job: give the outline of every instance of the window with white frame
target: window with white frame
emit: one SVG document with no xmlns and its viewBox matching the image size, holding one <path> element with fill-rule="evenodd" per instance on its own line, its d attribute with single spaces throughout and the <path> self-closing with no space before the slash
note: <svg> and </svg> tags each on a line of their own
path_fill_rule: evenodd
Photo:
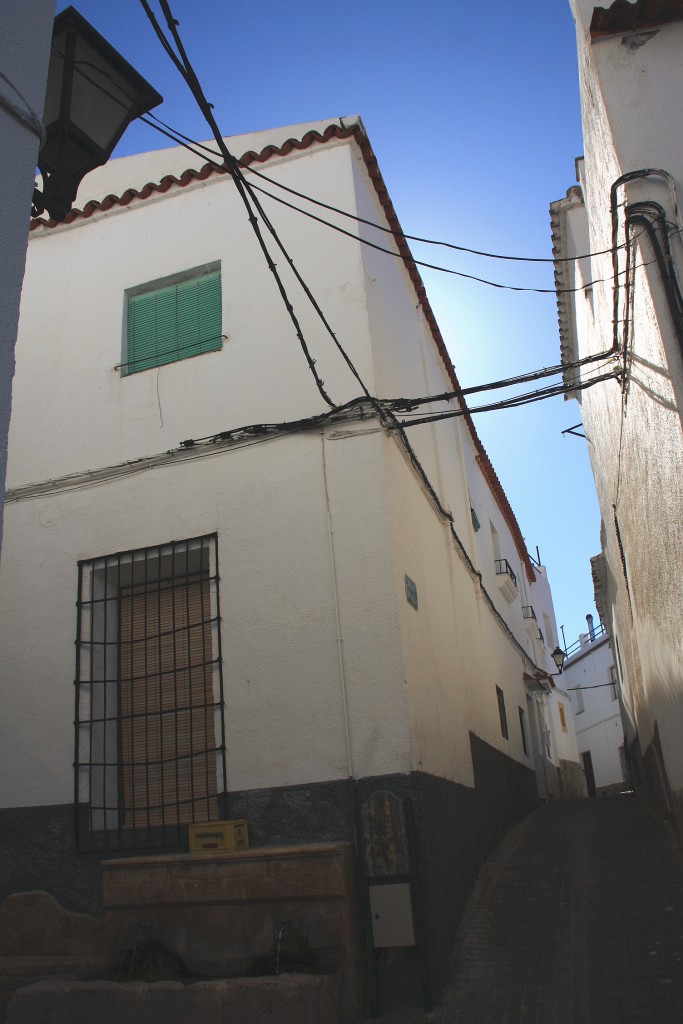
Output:
<svg viewBox="0 0 683 1024">
<path fill-rule="evenodd" d="M 224 715 L 218 599 L 217 540 L 213 535 L 100 557 L 79 563 L 79 576 L 76 689 L 76 793 L 79 845 L 83 848 L 124 848 L 149 845 L 174 845 L 181 841 L 185 824 L 219 818 L 219 795 L 225 792 Z"/>
</svg>

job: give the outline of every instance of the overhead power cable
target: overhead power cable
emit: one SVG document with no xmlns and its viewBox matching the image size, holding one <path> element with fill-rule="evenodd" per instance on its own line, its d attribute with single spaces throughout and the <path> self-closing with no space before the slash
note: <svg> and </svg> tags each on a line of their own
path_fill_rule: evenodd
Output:
<svg viewBox="0 0 683 1024">
<path fill-rule="evenodd" d="M 447 419 L 484 412 L 499 411 L 505 409 L 514 408 L 566 394 L 587 389 L 599 383 L 612 379 L 621 380 L 623 371 L 618 369 L 569 386 L 561 384 L 521 395 L 495 403 L 477 406 L 466 406 L 455 410 L 451 410 L 411 419 L 401 419 L 399 424 L 403 427 L 409 427 L 436 422 Z"/>
<path fill-rule="evenodd" d="M 612 248 L 570 257 L 534 257 L 493 253 L 453 243 L 395 231 L 391 228 L 374 221 L 349 212 L 286 185 L 267 175 L 250 165 L 247 169 L 248 173 L 252 174 L 286 192 L 331 212 L 391 235 L 418 243 L 448 248 L 453 250 L 496 260 L 536 263 L 572 263 L 577 260 L 612 254 Z M 170 126 L 151 111 L 148 115 L 179 139 L 182 139 L 213 157 L 220 157 L 220 153 L 190 138 Z M 264 192 L 273 198 L 272 193 Z"/>
<path fill-rule="evenodd" d="M 195 73 L 188 61 L 184 48 L 176 29 L 177 25 L 165 0 L 160 0 L 160 4 L 177 47 L 179 56 L 175 52 L 160 26 L 147 0 L 139 0 L 159 40 L 190 89 L 203 115 L 211 128 L 222 155 L 226 168 L 231 175 L 247 211 L 248 218 L 268 266 L 272 273 L 319 392 L 329 407 L 334 408 L 335 404 L 326 391 L 322 380 L 318 374 L 300 324 L 276 266 L 267 247 L 235 160 L 227 148 L 213 116 L 210 105 L 204 95 Z"/>
<path fill-rule="evenodd" d="M 168 0 L 158 0 L 181 61 L 174 61 L 191 91 L 205 119 L 211 128 L 226 166 L 249 213 L 249 218 L 271 270 L 274 275 L 287 310 L 296 327 L 298 336 L 317 386 L 325 401 L 334 409 L 335 405 L 326 392 L 322 381 L 317 372 L 303 335 L 300 325 L 276 267 L 262 237 L 253 209 L 258 212 L 324 327 L 367 397 L 372 397 L 352 361 L 337 337 L 320 306 L 293 261 L 249 184 L 245 179 L 238 162 L 228 150 L 212 112 L 212 107 L 206 98 L 183 44 L 178 29 L 178 21 L 173 17 Z M 162 37 L 163 33 L 147 1 L 140 1 L 158 36 Z M 166 49 L 171 44 L 166 40 Z"/>
<path fill-rule="evenodd" d="M 411 254 L 412 261 L 416 266 L 472 281 L 497 289 L 523 293 L 548 294 L 556 295 L 582 292 L 593 285 L 613 280 L 611 276 L 596 278 L 572 288 L 546 288 L 527 286 L 520 286 L 499 282 L 476 275 L 417 259 Z M 398 259 L 405 259 L 402 254 L 354 233 L 290 202 L 257 185 L 248 183 L 243 179 L 248 186 L 253 199 L 253 192 L 257 191 L 283 206 L 362 244 Z M 185 137 L 179 133 L 173 134 L 173 130 L 167 131 L 142 116 L 143 121 L 160 133 L 171 139 L 201 158 L 206 158 L 188 143 L 183 141 Z M 380 229 L 398 239 L 412 239 L 416 237 L 392 230 L 346 213 L 333 207 L 327 207 L 338 213 Z M 434 243 L 432 244 L 442 244 L 455 249 L 461 248 L 464 252 L 478 252 L 447 243 Z M 582 257 L 558 260 L 549 259 L 548 262 L 571 262 Z M 201 144 L 195 144 L 215 156 L 219 155 Z M 219 170 L 226 170 L 221 164 L 208 160 Z M 249 166 L 246 172 L 264 176 Z M 328 206 L 324 202 L 317 205 Z M 530 262 L 542 262 L 534 259 Z M 603 253 L 596 253 L 592 255 L 600 255 Z M 511 257 L 500 257 L 506 259 Z M 315 204 L 316 200 L 311 199 Z"/>
<path fill-rule="evenodd" d="M 594 684 L 586 686 L 566 687 L 561 687 L 568 692 L 571 691 L 576 691 L 591 690 L 599 688 L 608 687 L 615 687 L 615 684 L 611 682 L 607 683 L 599 684 Z"/>
<path fill-rule="evenodd" d="M 403 410 L 408 411 L 420 405 L 441 401 L 448 401 L 473 394 L 491 390 L 501 389 L 564 373 L 588 364 L 606 359 L 614 355 L 610 349 L 567 363 L 562 363 L 536 371 L 490 382 L 433 395 L 416 398 L 391 399 L 392 407 L 395 411 Z"/>
</svg>

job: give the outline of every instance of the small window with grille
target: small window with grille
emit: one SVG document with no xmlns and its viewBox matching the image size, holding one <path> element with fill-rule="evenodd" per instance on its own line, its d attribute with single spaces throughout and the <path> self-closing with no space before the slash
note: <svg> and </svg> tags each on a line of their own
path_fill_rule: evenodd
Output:
<svg viewBox="0 0 683 1024">
<path fill-rule="evenodd" d="M 609 690 L 612 702 L 618 700 L 618 679 L 616 669 L 614 665 L 612 665 L 609 670 L 610 676 L 610 686 Z"/>
<path fill-rule="evenodd" d="M 219 795 L 225 792 L 225 759 L 216 536 L 208 536 L 79 562 L 78 627 L 76 677 L 76 790 L 79 845 L 83 848 L 124 848 L 181 843 L 185 824 L 219 818 Z"/>
<path fill-rule="evenodd" d="M 526 733 L 525 716 L 525 712 L 520 706 L 518 709 L 519 714 L 520 730 L 524 755 L 528 756 L 528 749 Z"/>
<path fill-rule="evenodd" d="M 504 692 L 496 685 L 496 692 L 498 705 L 501 733 L 504 739 L 508 739 L 508 728 Z"/>
</svg>

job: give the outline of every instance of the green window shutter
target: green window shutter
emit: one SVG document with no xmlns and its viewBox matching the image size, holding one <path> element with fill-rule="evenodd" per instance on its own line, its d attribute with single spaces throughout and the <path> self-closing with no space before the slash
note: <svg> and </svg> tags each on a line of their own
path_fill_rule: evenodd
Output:
<svg viewBox="0 0 683 1024">
<path fill-rule="evenodd" d="M 127 315 L 127 355 L 123 373 L 129 374 L 180 360 L 221 348 L 221 272 L 217 270 L 188 280 L 129 297 Z"/>
</svg>

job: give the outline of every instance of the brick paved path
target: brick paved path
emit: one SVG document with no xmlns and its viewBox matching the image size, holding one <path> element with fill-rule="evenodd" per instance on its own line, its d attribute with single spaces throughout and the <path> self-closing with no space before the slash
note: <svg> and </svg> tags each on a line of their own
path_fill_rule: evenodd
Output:
<svg viewBox="0 0 683 1024">
<path fill-rule="evenodd" d="M 508 835 L 484 869 L 464 917 L 454 955 L 453 982 L 434 1017 L 440 1024 L 683 1024 L 683 866 L 670 829 L 654 811 L 630 795 L 602 799 L 554 803 L 530 815 Z"/>
</svg>

